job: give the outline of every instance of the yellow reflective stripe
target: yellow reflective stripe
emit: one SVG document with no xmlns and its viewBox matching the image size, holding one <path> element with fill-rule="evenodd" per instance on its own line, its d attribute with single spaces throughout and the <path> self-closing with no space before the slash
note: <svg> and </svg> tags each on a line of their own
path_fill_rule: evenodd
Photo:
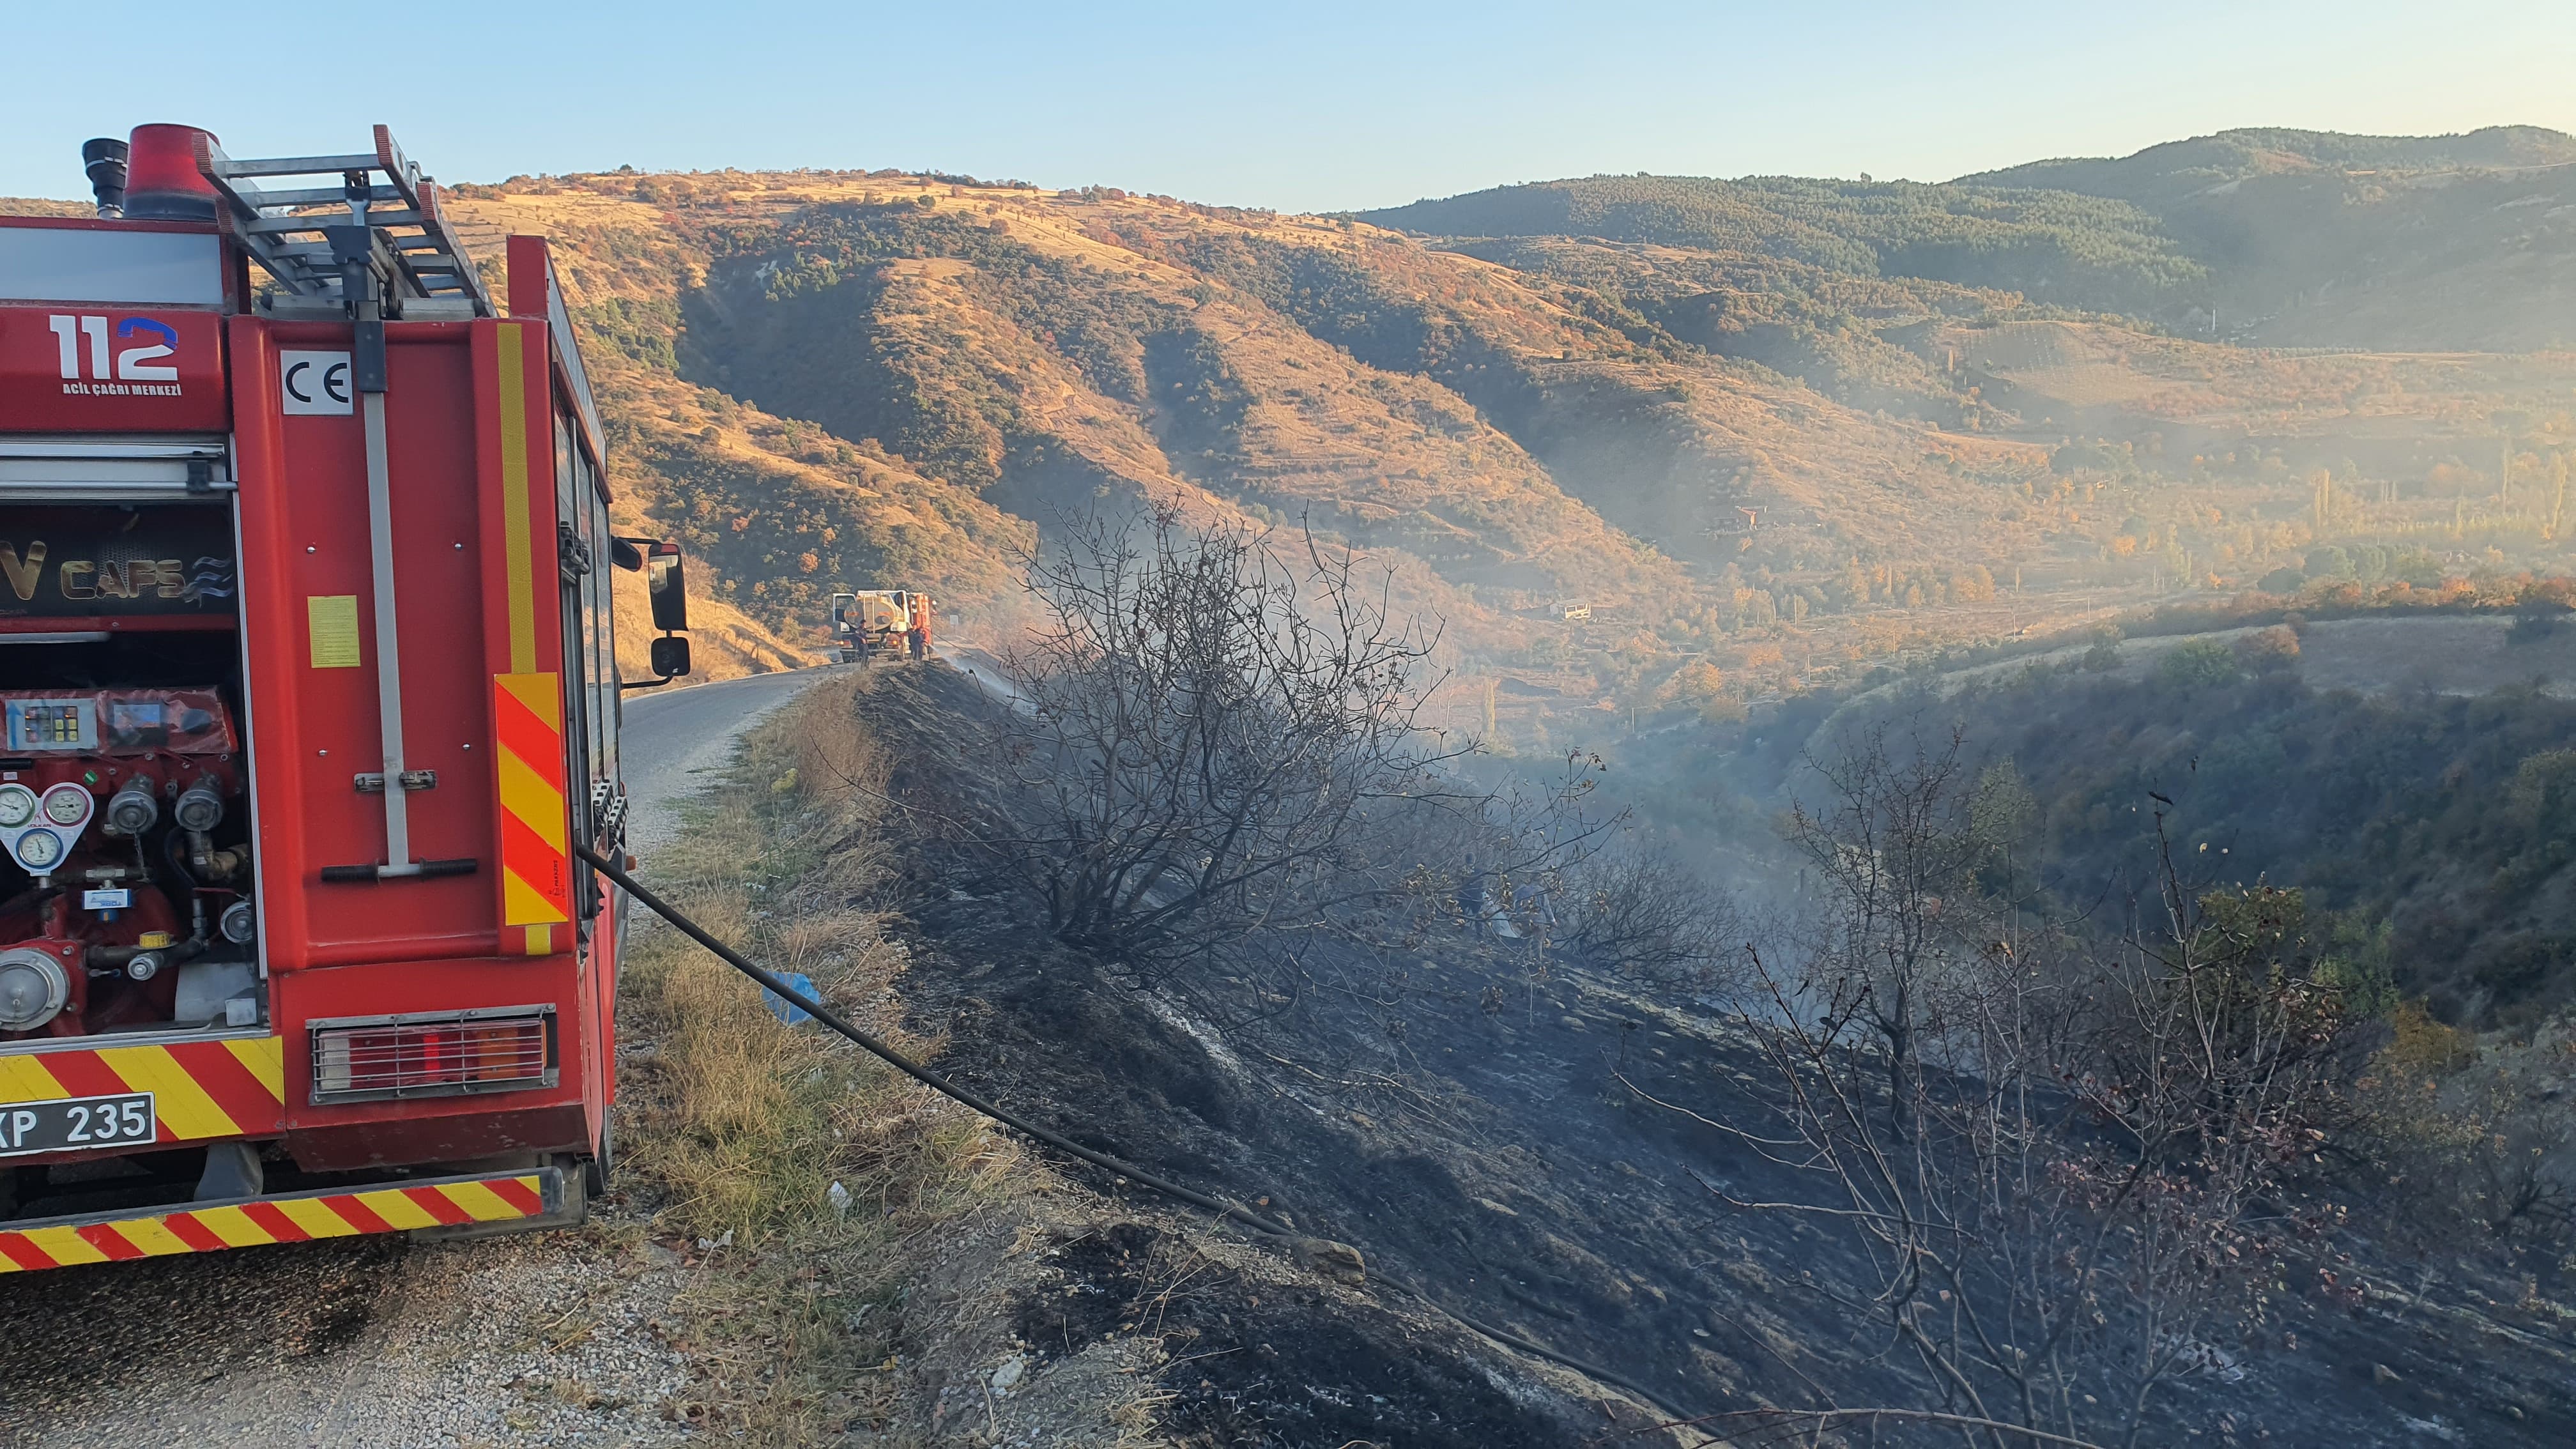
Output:
<svg viewBox="0 0 2576 1449">
<path fill-rule="evenodd" d="M 561 730 L 559 687 L 559 675 L 553 672 L 519 672 L 493 676 L 496 683 L 529 709 L 534 716 L 559 735 Z"/>
<path fill-rule="evenodd" d="M 482 1182 L 451 1185 L 440 1190 L 450 1201 L 479 1221 L 511 1220 L 526 1216 L 520 1210 L 504 1200 Z"/>
<path fill-rule="evenodd" d="M 0 1254 L 0 1276 L 16 1272 L 27 1271 L 5 1254 Z"/>
<path fill-rule="evenodd" d="M 191 1139 L 237 1135 L 247 1129 L 233 1120 L 195 1079 L 191 1077 L 166 1048 L 148 1046 L 99 1050 L 97 1058 L 132 1090 L 153 1093 L 156 1116 L 174 1138 Z"/>
<path fill-rule="evenodd" d="M 162 1256 L 189 1253 L 195 1251 L 166 1227 L 163 1219 L 157 1217 L 116 1222 L 110 1225 L 128 1242 L 148 1256 Z"/>
<path fill-rule="evenodd" d="M 21 1236 L 32 1245 L 62 1266 L 107 1261 L 107 1255 L 80 1237 L 70 1227 L 49 1227 L 22 1230 Z"/>
<path fill-rule="evenodd" d="M 510 923 L 533 919 L 543 922 L 561 918 L 561 913 L 550 901 L 505 866 L 502 873 L 505 898 L 504 919 Z M 533 928 L 530 932 L 531 941 L 538 939 Z M 529 954 L 550 954 L 545 951 L 533 951 Z M 550 943 L 550 933 L 545 939 Z"/>
<path fill-rule="evenodd" d="M 438 1220 L 398 1189 L 357 1194 L 357 1200 L 373 1211 L 390 1226 L 398 1230 L 410 1230 L 438 1226 Z"/>
<path fill-rule="evenodd" d="M 499 793 L 504 808 L 535 832 L 558 855 L 566 852 L 567 829 L 565 799 L 516 754 L 505 748 L 497 752 Z"/>
<path fill-rule="evenodd" d="M 260 1083 L 270 1094 L 282 1103 L 284 1095 L 283 1083 L 282 1038 L 273 1036 L 264 1038 L 231 1040 L 226 1042 L 227 1049 Z"/>
<path fill-rule="evenodd" d="M 227 1246 L 235 1248 L 268 1244 L 276 1241 L 273 1235 L 235 1205 L 194 1210 L 193 1215 L 197 1221 Z"/>
<path fill-rule="evenodd" d="M 526 928 L 524 954 L 535 957 L 553 954 L 552 924 L 531 926 Z M 515 884 L 515 876 L 510 878 Z"/>
<path fill-rule="evenodd" d="M 8 1103 L 53 1100 L 68 1097 L 69 1093 L 44 1067 L 40 1058 L 32 1055 L 0 1056 L 0 1103 Z"/>
<path fill-rule="evenodd" d="M 279 1200 L 274 1204 L 287 1218 L 313 1238 L 323 1238 L 358 1235 L 360 1231 L 319 1199 L 304 1198 Z"/>
<path fill-rule="evenodd" d="M 536 668 L 535 588 L 531 560 L 531 510 L 524 366 L 524 327 L 505 323 L 498 329 L 499 417 L 504 545 L 503 569 L 506 592 L 511 669 L 523 674 Z"/>
<path fill-rule="evenodd" d="M 0 1103 L 43 1101 L 66 1097 L 70 1094 L 46 1069 L 37 1057 L 30 1055 L 0 1057 Z"/>
</svg>

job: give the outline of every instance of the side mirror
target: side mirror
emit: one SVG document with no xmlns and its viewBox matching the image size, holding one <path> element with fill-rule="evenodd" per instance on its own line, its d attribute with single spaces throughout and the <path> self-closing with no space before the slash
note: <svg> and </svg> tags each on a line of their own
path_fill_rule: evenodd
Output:
<svg viewBox="0 0 2576 1449">
<path fill-rule="evenodd" d="M 647 557 L 648 592 L 654 629 L 667 634 L 687 630 L 685 584 L 681 553 L 676 543 L 656 542 Z"/>
<path fill-rule="evenodd" d="M 690 642 L 679 634 L 687 629 L 685 578 L 680 546 L 672 541 L 618 538 L 611 558 L 621 567 L 641 567 L 646 573 L 652 625 L 662 634 L 649 642 L 649 663 L 655 679 L 619 683 L 621 692 L 664 686 L 691 672 Z"/>
</svg>

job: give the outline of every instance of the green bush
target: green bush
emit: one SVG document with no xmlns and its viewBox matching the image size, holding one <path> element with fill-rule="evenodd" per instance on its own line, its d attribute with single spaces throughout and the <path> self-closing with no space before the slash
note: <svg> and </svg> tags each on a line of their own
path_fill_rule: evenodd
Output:
<svg viewBox="0 0 2576 1449">
<path fill-rule="evenodd" d="M 2168 687 L 2181 692 L 2194 692 L 2233 683 L 2238 677 L 2240 668 L 2236 652 L 2221 640 L 2199 639 L 2181 645 L 2161 656 L 2157 668 L 2158 679 Z"/>
</svg>

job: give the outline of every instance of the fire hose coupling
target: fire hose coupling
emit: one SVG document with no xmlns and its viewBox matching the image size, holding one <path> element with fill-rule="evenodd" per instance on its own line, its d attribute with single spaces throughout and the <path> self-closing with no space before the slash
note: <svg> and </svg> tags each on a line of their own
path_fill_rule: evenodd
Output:
<svg viewBox="0 0 2576 1449">
<path fill-rule="evenodd" d="M 226 814 L 225 802 L 220 792 L 208 781 L 200 779 L 187 787 L 178 797 L 173 808 L 173 819 L 180 828 L 193 834 L 208 832 L 220 825 Z"/>
<path fill-rule="evenodd" d="M 109 801 L 105 811 L 104 829 L 109 834 L 137 838 L 150 830 L 159 818 L 159 803 L 147 778 L 136 776 L 120 786 Z"/>
<path fill-rule="evenodd" d="M 71 981 L 68 971 L 52 950 L 32 944 L 0 949 L 0 1031 L 23 1032 L 39 1029 L 60 1013 L 70 1001 Z"/>
</svg>

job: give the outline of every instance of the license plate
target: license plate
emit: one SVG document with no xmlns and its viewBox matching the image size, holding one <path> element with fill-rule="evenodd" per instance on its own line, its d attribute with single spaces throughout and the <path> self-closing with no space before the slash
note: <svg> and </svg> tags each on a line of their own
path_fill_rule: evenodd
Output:
<svg viewBox="0 0 2576 1449">
<path fill-rule="evenodd" d="M 158 1136 L 154 1096 L 148 1092 L 110 1096 L 23 1103 L 0 1103 L 0 1156 L 5 1156 L 151 1143 Z"/>
</svg>

